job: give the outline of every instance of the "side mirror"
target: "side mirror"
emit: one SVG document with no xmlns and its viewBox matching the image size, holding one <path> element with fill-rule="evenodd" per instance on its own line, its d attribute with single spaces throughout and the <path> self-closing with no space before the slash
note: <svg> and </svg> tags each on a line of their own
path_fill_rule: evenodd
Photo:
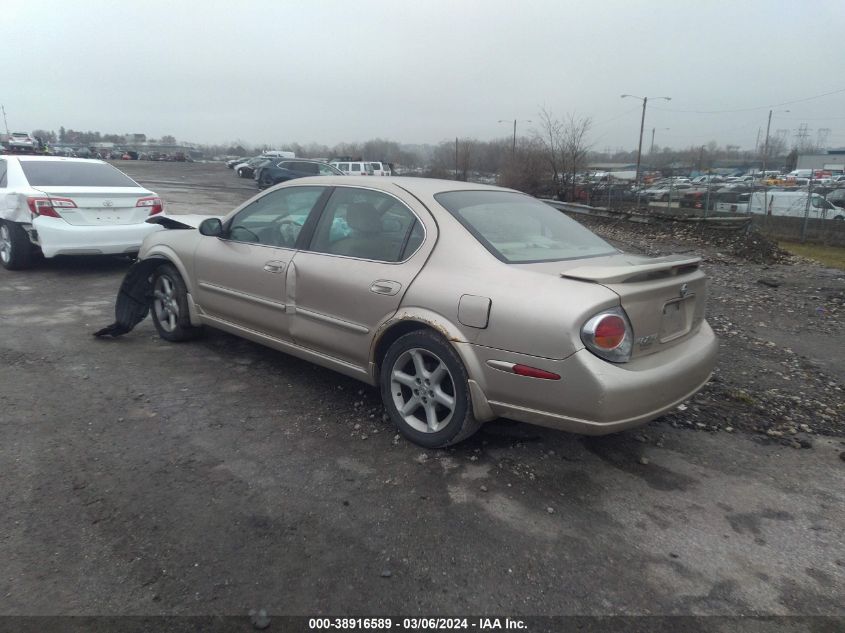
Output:
<svg viewBox="0 0 845 633">
<path fill-rule="evenodd" d="M 223 226 L 221 220 L 218 218 L 209 218 L 202 221 L 202 222 L 199 226 L 199 231 L 203 236 L 220 237 L 223 233 Z"/>
</svg>

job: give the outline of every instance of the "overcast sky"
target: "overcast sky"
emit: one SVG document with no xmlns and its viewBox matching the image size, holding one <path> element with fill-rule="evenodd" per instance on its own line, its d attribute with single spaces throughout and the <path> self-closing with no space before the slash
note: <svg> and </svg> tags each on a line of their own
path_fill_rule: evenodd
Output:
<svg viewBox="0 0 845 633">
<path fill-rule="evenodd" d="M 715 141 L 752 149 L 773 105 L 772 135 L 787 129 L 790 139 L 804 122 L 814 139 L 820 128 L 829 128 L 828 144 L 845 147 L 845 0 L 729 0 L 478 1 L 266 0 L 3 0 L 2 83 L 0 94 L 12 130 L 71 128 L 115 133 L 142 132 L 154 138 L 166 134 L 192 142 L 221 142 L 241 139 L 253 143 L 317 142 L 331 145 L 380 137 L 407 143 L 434 143 L 457 136 L 489 139 L 511 135 L 511 123 L 497 123 L 501 119 L 534 119 L 543 105 L 560 117 L 569 112 L 592 117 L 591 141 L 595 149 L 636 148 L 641 104 L 620 94 L 671 96 L 673 101 L 648 101 L 644 150 L 655 126 L 657 144 L 683 147 Z M 519 122 L 518 133 L 530 133 L 532 123 Z M 837 91 L 830 96 L 775 106 Z"/>
</svg>

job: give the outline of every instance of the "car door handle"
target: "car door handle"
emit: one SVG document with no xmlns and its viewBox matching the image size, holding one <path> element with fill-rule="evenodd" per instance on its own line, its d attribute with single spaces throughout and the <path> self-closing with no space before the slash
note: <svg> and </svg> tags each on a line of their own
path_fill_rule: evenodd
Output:
<svg viewBox="0 0 845 633">
<path fill-rule="evenodd" d="M 284 271 L 286 267 L 286 263 L 281 261 L 270 261 L 265 263 L 263 269 L 268 272 L 273 273 L 280 273 Z"/>
<path fill-rule="evenodd" d="M 392 296 L 399 292 L 401 288 L 401 284 L 397 282 L 389 280 L 378 280 L 373 282 L 370 287 L 370 291 L 377 294 Z"/>
</svg>

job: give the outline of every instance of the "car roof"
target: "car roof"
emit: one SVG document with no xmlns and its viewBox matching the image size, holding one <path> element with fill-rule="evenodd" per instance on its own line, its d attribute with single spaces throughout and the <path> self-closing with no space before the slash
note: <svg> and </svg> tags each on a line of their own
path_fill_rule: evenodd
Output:
<svg viewBox="0 0 845 633">
<path fill-rule="evenodd" d="M 391 191 L 397 186 L 413 194 L 432 196 L 439 193 L 455 191 L 498 191 L 514 193 L 522 193 L 511 189 L 496 186 L 460 181 L 398 176 L 386 176 L 375 178 L 351 178 L 347 176 L 320 176 L 301 178 L 290 182 L 291 185 L 303 185 L 308 183 L 343 186 L 354 186 L 387 191 Z"/>
<path fill-rule="evenodd" d="M 104 161 L 96 159 L 91 159 L 68 157 L 51 156 L 29 155 L 5 155 L 2 157 L 16 159 L 23 162 L 32 161 L 66 162 L 97 163 L 104 163 Z"/>
</svg>

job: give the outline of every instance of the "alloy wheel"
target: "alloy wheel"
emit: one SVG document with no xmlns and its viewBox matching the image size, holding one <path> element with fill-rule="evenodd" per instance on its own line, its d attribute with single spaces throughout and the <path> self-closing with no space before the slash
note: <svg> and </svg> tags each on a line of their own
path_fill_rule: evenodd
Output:
<svg viewBox="0 0 845 633">
<path fill-rule="evenodd" d="M 8 227 L 4 222 L 0 226 L 0 260 L 6 264 L 10 263 L 12 251 L 12 242 L 11 233 Z"/>
<path fill-rule="evenodd" d="M 393 364 L 390 375 L 392 397 L 399 414 L 410 427 L 422 433 L 435 433 L 446 427 L 451 420 L 456 406 L 454 381 L 450 371 L 442 359 L 430 351 L 422 348 L 412 348 L 402 353 Z"/>
<path fill-rule="evenodd" d="M 168 332 L 173 332 L 177 327 L 179 315 L 179 306 L 176 295 L 174 281 L 166 275 L 162 275 L 156 278 L 153 295 L 154 295 L 153 306 L 157 319 L 163 329 Z"/>
</svg>

